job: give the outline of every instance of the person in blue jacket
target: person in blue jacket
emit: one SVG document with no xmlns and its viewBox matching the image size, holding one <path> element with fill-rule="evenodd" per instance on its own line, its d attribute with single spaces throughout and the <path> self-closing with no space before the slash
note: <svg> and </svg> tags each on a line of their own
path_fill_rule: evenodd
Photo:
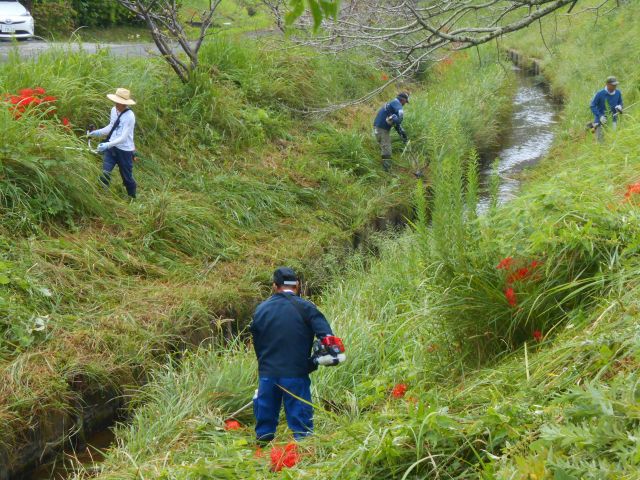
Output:
<svg viewBox="0 0 640 480">
<path fill-rule="evenodd" d="M 408 93 L 403 92 L 398 94 L 395 99 L 385 104 L 378 112 L 374 122 L 374 134 L 381 148 L 382 160 L 382 166 L 385 171 L 389 171 L 391 167 L 392 146 L 391 145 L 390 131 L 393 126 L 400 136 L 404 143 L 408 143 L 408 137 L 401 124 L 402 124 L 404 113 L 403 109 L 404 105 L 409 103 L 409 97 Z"/>
<path fill-rule="evenodd" d="M 611 76 L 607 78 L 605 87 L 596 93 L 591 102 L 590 108 L 594 116 L 593 128 L 595 127 L 596 138 L 598 142 L 602 142 L 604 137 L 603 132 L 603 127 L 607 122 L 607 111 L 606 106 L 609 105 L 610 112 L 613 120 L 612 125 L 615 130 L 617 123 L 618 115 L 622 114 L 623 108 L 623 104 L 621 92 L 617 88 L 618 82 L 616 77 Z"/>
<path fill-rule="evenodd" d="M 319 339 L 333 334 L 330 325 L 324 316 L 313 303 L 299 297 L 300 284 L 294 271 L 286 267 L 280 267 L 274 271 L 272 285 L 273 295 L 256 307 L 250 327 L 254 347 L 258 362 L 259 384 L 253 403 L 254 413 L 256 420 L 256 438 L 259 443 L 270 441 L 274 439 L 282 403 L 284 408 L 288 425 L 297 441 L 313 433 L 313 409 L 311 405 L 310 379 L 308 375 L 318 367 L 310 359 L 314 336 Z"/>
</svg>

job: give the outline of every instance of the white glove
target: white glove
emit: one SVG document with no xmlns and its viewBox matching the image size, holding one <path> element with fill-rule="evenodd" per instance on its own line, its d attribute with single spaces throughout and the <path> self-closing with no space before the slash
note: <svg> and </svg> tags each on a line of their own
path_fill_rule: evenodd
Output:
<svg viewBox="0 0 640 480">
<path fill-rule="evenodd" d="M 607 123 L 607 119 L 605 115 L 602 115 L 599 120 L 600 120 L 600 124 L 605 125 Z"/>
<path fill-rule="evenodd" d="M 109 148 L 109 144 L 107 143 L 100 143 L 97 147 L 97 151 L 101 153 L 105 151 Z"/>
<path fill-rule="evenodd" d="M 617 105 L 615 108 L 616 111 L 620 113 L 622 113 L 623 109 L 623 106 L 621 105 Z"/>
<path fill-rule="evenodd" d="M 96 129 L 93 131 L 87 131 L 87 136 L 94 137 L 100 136 Z"/>
</svg>

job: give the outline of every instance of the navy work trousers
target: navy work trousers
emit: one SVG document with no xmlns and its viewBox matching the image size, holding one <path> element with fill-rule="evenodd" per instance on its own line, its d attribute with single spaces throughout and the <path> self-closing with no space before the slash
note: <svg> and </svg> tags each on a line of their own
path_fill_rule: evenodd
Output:
<svg viewBox="0 0 640 480">
<path fill-rule="evenodd" d="M 135 199 L 136 195 L 136 183 L 133 177 L 133 162 L 134 152 L 121 150 L 115 147 L 112 147 L 105 151 L 103 161 L 103 173 L 100 179 L 102 183 L 108 186 L 110 182 L 112 169 L 113 170 L 117 164 L 121 178 L 129 196 Z"/>
<path fill-rule="evenodd" d="M 309 404 L 303 402 L 294 397 L 299 397 L 307 402 L 311 402 L 310 381 L 309 376 L 289 378 L 277 377 L 259 377 L 258 393 L 253 400 L 254 414 L 256 418 L 256 436 L 259 441 L 273 441 L 279 420 L 280 409 L 283 403 L 288 426 L 293 433 L 295 439 L 299 440 L 312 433 L 313 429 L 313 407 Z"/>
</svg>

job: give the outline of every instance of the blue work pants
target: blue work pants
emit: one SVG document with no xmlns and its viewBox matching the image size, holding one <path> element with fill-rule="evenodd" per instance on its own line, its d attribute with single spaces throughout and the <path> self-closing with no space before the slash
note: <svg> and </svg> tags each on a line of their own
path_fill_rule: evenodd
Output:
<svg viewBox="0 0 640 480">
<path fill-rule="evenodd" d="M 256 420 L 256 436 L 259 441 L 268 441 L 273 440 L 279 420 L 280 409 L 283 403 L 288 425 L 297 441 L 313 432 L 313 409 L 311 405 L 303 402 L 291 395 L 287 391 L 307 402 L 311 402 L 310 381 L 309 376 L 290 378 L 276 377 L 260 377 L 257 395 L 253 398 L 254 413 Z"/>
<path fill-rule="evenodd" d="M 133 177 L 133 162 L 134 152 L 121 150 L 115 147 L 112 147 L 105 151 L 103 161 L 103 172 L 100 179 L 102 183 L 108 186 L 110 182 L 112 169 L 113 170 L 117 164 L 121 178 L 129 196 L 135 199 L 136 195 L 136 183 Z"/>
</svg>

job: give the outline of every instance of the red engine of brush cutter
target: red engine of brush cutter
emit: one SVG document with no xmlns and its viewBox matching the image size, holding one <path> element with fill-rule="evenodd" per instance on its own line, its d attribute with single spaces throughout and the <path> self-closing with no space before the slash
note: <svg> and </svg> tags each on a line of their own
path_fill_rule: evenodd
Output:
<svg viewBox="0 0 640 480">
<path fill-rule="evenodd" d="M 346 360 L 345 349 L 342 341 L 339 337 L 331 336 L 326 336 L 321 339 L 314 342 L 312 358 L 313 362 L 317 365 L 330 366 L 334 366 L 345 361 Z"/>
</svg>

